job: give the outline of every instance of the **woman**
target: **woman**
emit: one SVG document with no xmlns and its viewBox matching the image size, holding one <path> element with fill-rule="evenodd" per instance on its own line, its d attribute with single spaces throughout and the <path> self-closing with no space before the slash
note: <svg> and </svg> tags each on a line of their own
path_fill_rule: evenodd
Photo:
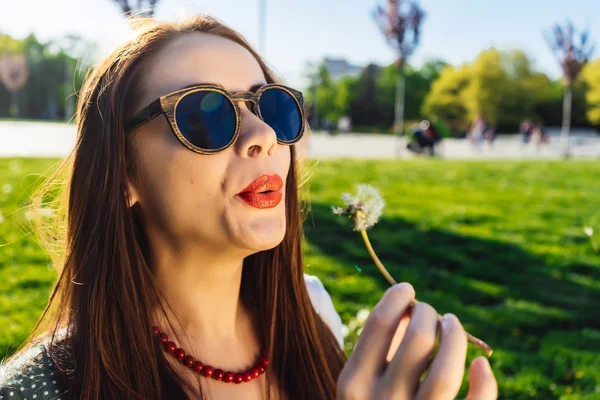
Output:
<svg viewBox="0 0 600 400">
<path fill-rule="evenodd" d="M 442 329 L 442 344 L 425 383 L 418 384 L 432 350 L 438 324 L 436 310 L 422 303 L 407 312 L 414 293 L 407 283 L 390 289 L 373 312 L 355 352 L 347 363 L 340 345 L 339 320 L 329 296 L 316 277 L 304 276 L 301 247 L 302 227 L 298 195 L 296 147 L 306 127 L 301 93 L 282 85 L 240 35 L 211 18 L 199 17 L 176 23 L 150 23 L 94 70 L 82 88 L 77 115 L 78 138 L 75 150 L 45 189 L 60 179 L 60 171 L 67 173 L 67 206 L 64 223 L 66 238 L 55 262 L 62 268 L 50 302 L 26 346 L 4 366 L 0 394 L 4 398 L 159 399 L 203 398 L 226 399 L 294 399 L 377 398 L 380 394 L 404 399 L 417 393 L 424 398 L 454 398 L 462 379 L 466 349 L 464 330 L 452 315 Z M 492 399 L 495 382 L 487 364 L 472 369 L 473 396 Z M 402 315 L 412 316 L 403 341 L 403 329 L 396 329 Z M 388 349 L 394 358 L 382 375 Z M 49 239 L 60 237 L 54 230 Z"/>
</svg>

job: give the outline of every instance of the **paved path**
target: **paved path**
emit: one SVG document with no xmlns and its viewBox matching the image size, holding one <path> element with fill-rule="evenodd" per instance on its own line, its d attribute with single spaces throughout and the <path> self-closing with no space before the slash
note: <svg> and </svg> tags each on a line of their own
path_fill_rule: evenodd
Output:
<svg viewBox="0 0 600 400">
<path fill-rule="evenodd" d="M 67 155 L 75 144 L 76 130 L 74 125 L 59 123 L 0 121 L 0 157 L 23 156 L 39 157 L 44 156 L 56 156 L 61 157 Z M 396 158 L 396 152 L 399 147 L 401 158 L 414 158 L 414 155 L 405 149 L 406 141 L 387 135 L 363 134 L 343 134 L 332 136 L 318 132 L 311 134 L 308 144 L 308 154 L 310 158 L 334 158 L 341 157 L 391 159 Z M 551 142 L 538 149 L 533 145 L 523 145 L 518 136 L 509 135 L 499 136 L 493 146 L 485 145 L 477 149 L 464 139 L 448 139 L 443 141 L 438 150 L 439 156 L 446 159 L 561 159 L 562 149 L 558 129 L 549 129 L 552 136 Z M 600 136 L 592 132 L 574 129 L 571 140 L 572 158 L 600 159 Z"/>
</svg>

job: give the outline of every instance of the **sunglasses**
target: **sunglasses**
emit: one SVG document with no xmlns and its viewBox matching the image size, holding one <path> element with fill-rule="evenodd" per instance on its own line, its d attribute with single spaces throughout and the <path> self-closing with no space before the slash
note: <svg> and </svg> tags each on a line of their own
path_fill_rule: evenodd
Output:
<svg viewBox="0 0 600 400">
<path fill-rule="evenodd" d="M 257 116 L 274 130 L 279 144 L 290 145 L 299 141 L 303 135 L 305 127 L 304 104 L 302 93 L 286 86 L 272 83 L 260 86 L 254 91 L 231 93 L 218 86 L 207 84 L 196 85 L 162 96 L 135 114 L 126 125 L 126 132 L 132 131 L 161 114 L 166 116 L 172 131 L 180 142 L 189 149 L 200 154 L 212 154 L 220 152 L 231 146 L 237 139 L 240 133 L 241 123 L 239 102 L 245 102 L 250 111 Z"/>
</svg>

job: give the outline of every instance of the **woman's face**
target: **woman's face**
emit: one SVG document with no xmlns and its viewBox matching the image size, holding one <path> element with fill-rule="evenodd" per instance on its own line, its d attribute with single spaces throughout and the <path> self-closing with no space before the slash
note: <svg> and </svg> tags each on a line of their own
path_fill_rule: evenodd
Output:
<svg viewBox="0 0 600 400">
<path fill-rule="evenodd" d="M 138 178 L 128 184 L 132 195 L 130 203 L 139 202 L 145 222 L 150 226 L 150 234 L 158 235 L 180 251 L 200 246 L 211 251 L 225 251 L 248 255 L 275 247 L 283 239 L 286 228 L 285 205 L 285 184 L 290 164 L 290 147 L 278 144 L 274 130 L 249 111 L 244 103 L 240 103 L 241 130 L 239 137 L 233 145 L 218 154 L 202 155 L 191 151 L 182 145 L 172 133 L 165 117 L 159 116 L 136 130 L 133 142 L 133 156 L 137 162 Z M 218 83 L 231 92 L 246 91 L 254 85 L 266 83 L 265 77 L 257 61 L 245 48 L 227 39 L 203 33 L 190 33 L 171 42 L 152 60 L 143 79 L 144 90 L 135 111 L 161 96 L 193 84 Z M 239 193 L 262 174 L 280 176 L 283 181 L 282 199 L 274 208 L 256 208 L 243 201 Z"/>
</svg>

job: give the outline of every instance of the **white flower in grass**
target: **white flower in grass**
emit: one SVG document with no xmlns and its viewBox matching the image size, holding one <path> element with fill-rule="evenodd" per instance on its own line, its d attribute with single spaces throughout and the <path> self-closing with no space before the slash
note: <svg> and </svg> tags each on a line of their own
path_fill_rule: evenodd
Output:
<svg viewBox="0 0 600 400">
<path fill-rule="evenodd" d="M 20 162 L 16 160 L 14 160 L 9 163 L 9 167 L 11 171 L 13 174 L 17 174 L 21 173 L 22 170 Z"/>
<path fill-rule="evenodd" d="M 348 326 L 349 331 L 355 331 L 357 329 L 358 325 L 356 319 L 351 319 L 349 322 L 347 328 Z"/>
<path fill-rule="evenodd" d="M 370 313 L 370 310 L 366 309 L 362 309 L 357 313 L 356 318 L 360 325 L 364 325 Z"/>
<path fill-rule="evenodd" d="M 2 189 L 3 193 L 8 194 L 10 194 L 13 190 L 13 186 L 10 184 L 4 184 L 2 187 Z"/>
<path fill-rule="evenodd" d="M 594 231 L 592 227 L 587 226 L 583 228 L 585 235 L 589 237 L 592 237 L 594 233 Z"/>
<path fill-rule="evenodd" d="M 359 184 L 356 188 L 356 195 L 352 195 L 348 193 L 343 193 L 341 197 L 344 202 L 347 206 L 345 209 L 340 207 L 332 207 L 332 212 L 337 215 L 348 214 L 353 218 L 355 223 L 354 230 L 359 231 L 365 230 L 374 225 L 378 222 L 380 216 L 382 215 L 385 203 L 378 189 L 372 186 L 365 184 Z"/>
<path fill-rule="evenodd" d="M 342 327 L 342 334 L 345 339 L 349 334 L 349 329 L 347 325 L 343 324 Z"/>
</svg>

